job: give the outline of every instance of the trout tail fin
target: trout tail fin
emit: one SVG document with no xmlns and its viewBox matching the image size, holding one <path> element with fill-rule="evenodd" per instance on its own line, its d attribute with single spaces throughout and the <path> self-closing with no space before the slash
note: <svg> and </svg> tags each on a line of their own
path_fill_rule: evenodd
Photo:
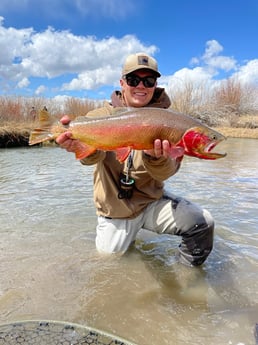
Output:
<svg viewBox="0 0 258 345">
<path fill-rule="evenodd" d="M 55 138 L 55 136 L 50 132 L 50 128 L 49 127 L 47 128 L 37 128 L 33 130 L 30 134 L 29 141 L 29 145 L 33 145 L 41 143 L 47 141 L 54 140 Z"/>
<path fill-rule="evenodd" d="M 47 110 L 45 106 L 39 113 L 39 127 L 34 129 L 30 134 L 29 141 L 29 145 L 33 145 L 44 142 L 45 141 L 54 140 L 55 138 L 53 133 L 51 133 L 51 127 L 55 120 L 51 116 Z"/>
</svg>

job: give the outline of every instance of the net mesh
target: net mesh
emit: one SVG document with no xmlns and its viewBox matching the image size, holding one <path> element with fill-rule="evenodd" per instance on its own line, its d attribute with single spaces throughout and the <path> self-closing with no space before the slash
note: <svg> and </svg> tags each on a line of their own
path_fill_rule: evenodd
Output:
<svg viewBox="0 0 258 345">
<path fill-rule="evenodd" d="M 34 345 L 85 345 L 89 344 L 94 345 L 94 344 L 103 345 L 133 345 L 126 341 L 117 338 L 111 335 L 103 333 L 100 331 L 81 326 L 82 327 L 71 324 L 67 324 L 51 321 L 27 321 L 25 322 L 19 322 L 0 326 L 0 345 L 15 345 L 19 344 Z"/>
</svg>

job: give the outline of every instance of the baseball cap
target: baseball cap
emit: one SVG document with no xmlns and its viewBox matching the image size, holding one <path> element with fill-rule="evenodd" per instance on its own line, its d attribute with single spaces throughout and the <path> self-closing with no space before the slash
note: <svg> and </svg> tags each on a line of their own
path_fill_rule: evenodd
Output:
<svg viewBox="0 0 258 345">
<path fill-rule="evenodd" d="M 137 70 L 142 69 L 146 69 L 154 71 L 159 78 L 161 75 L 158 70 L 158 65 L 156 60 L 152 57 L 142 52 L 139 53 L 133 54 L 132 54 L 127 57 L 124 64 L 122 71 L 122 75 L 126 75 Z"/>
</svg>

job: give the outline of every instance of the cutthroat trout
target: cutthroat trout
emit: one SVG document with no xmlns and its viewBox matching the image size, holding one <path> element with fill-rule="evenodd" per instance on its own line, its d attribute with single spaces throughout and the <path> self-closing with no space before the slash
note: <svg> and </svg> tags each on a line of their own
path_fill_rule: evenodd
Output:
<svg viewBox="0 0 258 345">
<path fill-rule="evenodd" d="M 153 149 L 154 139 L 168 140 L 171 146 L 170 153 L 171 157 L 175 158 L 184 154 L 195 157 L 212 160 L 225 157 L 225 153 L 215 153 L 210 151 L 220 142 L 226 138 L 223 135 L 208 127 L 190 116 L 167 109 L 163 109 L 147 107 L 145 108 L 114 108 L 114 112 L 109 116 L 92 118 L 82 117 L 78 118 L 71 122 L 66 126 L 61 124 L 60 122 L 52 124 L 45 121 L 40 129 L 39 127 L 30 133 L 29 145 L 33 145 L 45 141 L 56 139 L 61 133 L 68 132 L 72 133 L 72 138 L 77 139 L 82 142 L 84 147 L 79 150 L 75 153 L 77 159 L 82 159 L 92 154 L 97 150 L 110 151 L 115 151 L 118 160 L 122 162 L 126 159 L 132 149 L 139 150 L 144 150 Z"/>
</svg>

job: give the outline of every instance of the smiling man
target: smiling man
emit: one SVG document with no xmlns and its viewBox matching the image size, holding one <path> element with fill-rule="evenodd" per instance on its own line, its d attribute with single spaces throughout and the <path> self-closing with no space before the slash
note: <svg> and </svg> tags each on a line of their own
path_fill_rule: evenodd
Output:
<svg viewBox="0 0 258 345">
<path fill-rule="evenodd" d="M 174 159 L 169 156 L 170 142 L 156 138 L 153 143 L 153 149 L 141 151 L 136 150 L 131 152 L 124 164 L 117 161 L 115 152 L 109 151 L 98 151 L 80 161 L 84 165 L 95 165 L 94 178 L 94 198 L 98 219 L 96 241 L 97 250 L 101 253 L 113 254 L 123 254 L 135 240 L 138 232 L 141 228 L 161 234 L 168 234 L 181 236 L 182 240 L 179 247 L 178 256 L 180 261 L 186 264 L 195 266 L 200 265 L 206 260 L 212 249 L 214 224 L 213 219 L 209 212 L 183 198 L 164 192 L 164 181 L 173 175 L 179 170 L 182 157 Z M 157 61 L 152 57 L 144 53 L 137 53 L 127 57 L 123 67 L 120 82 L 121 90 L 113 92 L 110 105 L 88 112 L 87 117 L 108 115 L 112 116 L 112 107 L 147 107 L 168 108 L 171 103 L 169 98 L 164 89 L 157 86 L 157 80 L 161 75 L 158 69 Z M 77 140 L 71 139 L 71 135 L 67 132 L 60 135 L 56 140 L 60 146 L 70 152 L 75 152 L 77 146 L 83 144 Z M 65 116 L 61 121 L 66 124 L 70 120 Z"/>
</svg>

